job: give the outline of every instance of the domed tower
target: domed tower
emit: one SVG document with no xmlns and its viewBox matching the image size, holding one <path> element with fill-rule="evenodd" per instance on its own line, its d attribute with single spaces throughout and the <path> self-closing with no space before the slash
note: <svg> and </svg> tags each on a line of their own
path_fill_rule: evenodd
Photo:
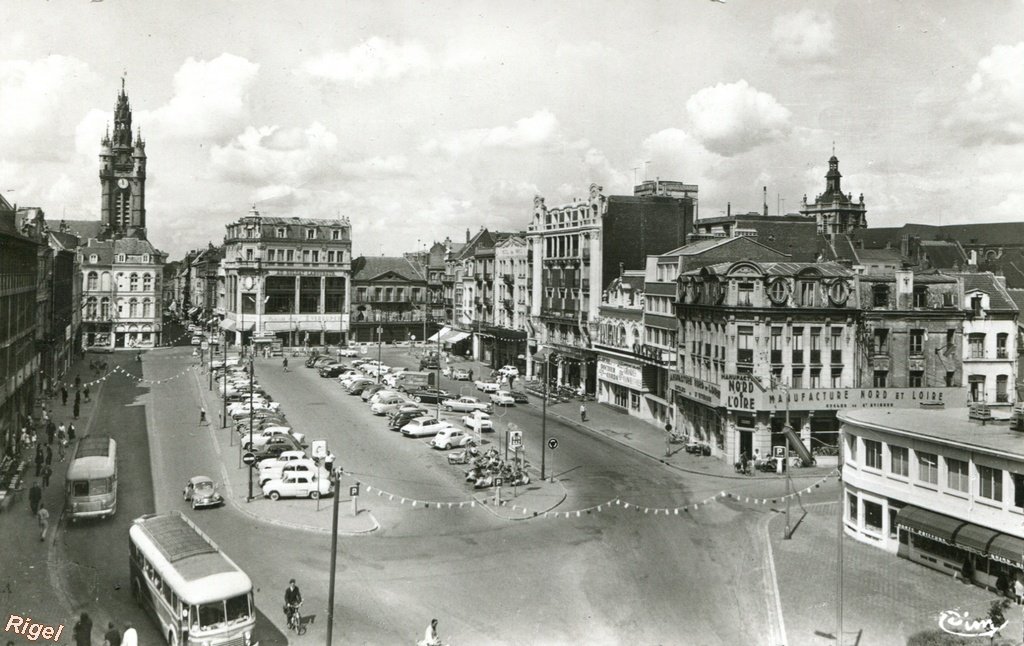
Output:
<svg viewBox="0 0 1024 646">
<path fill-rule="evenodd" d="M 133 141 L 132 124 L 132 113 L 122 77 L 122 86 L 115 105 L 113 134 L 108 130 L 101 141 L 100 162 L 101 200 L 101 218 L 104 237 L 117 238 L 127 237 L 146 238 L 145 205 L 146 156 L 144 143 L 139 132 Z"/>
<path fill-rule="evenodd" d="M 859 195 L 859 201 L 855 202 L 851 193 L 843 194 L 841 188 L 841 174 L 838 168 L 839 161 L 834 153 L 828 162 L 829 168 L 825 176 L 826 182 L 826 191 L 817 196 L 813 204 L 808 204 L 805 194 L 800 213 L 806 215 L 815 215 L 818 233 L 827 236 L 831 241 L 839 234 L 848 234 L 859 228 L 866 228 L 866 209 L 863 194 Z"/>
</svg>

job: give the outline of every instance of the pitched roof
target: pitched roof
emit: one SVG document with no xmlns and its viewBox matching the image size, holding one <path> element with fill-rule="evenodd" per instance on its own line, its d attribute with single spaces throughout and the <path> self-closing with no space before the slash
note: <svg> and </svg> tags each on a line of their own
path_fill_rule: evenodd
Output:
<svg viewBox="0 0 1024 646">
<path fill-rule="evenodd" d="M 931 267 L 941 269 L 961 269 L 965 267 L 968 259 L 962 248 L 957 242 L 932 240 L 921 240 L 920 245 L 922 254 L 926 255 Z"/>
<path fill-rule="evenodd" d="M 1017 307 L 1020 312 L 1024 312 L 1024 289 L 1020 289 L 1008 288 L 1007 291 L 1008 295 Z M 1024 319 L 1018 319 L 1018 325 L 1024 325 Z"/>
<path fill-rule="evenodd" d="M 76 236 L 82 240 L 86 240 L 90 238 L 98 238 L 102 231 L 102 222 L 99 220 L 62 220 L 67 226 L 68 232 Z M 56 223 L 48 222 L 48 226 L 53 230 L 59 230 L 59 221 Z"/>
<path fill-rule="evenodd" d="M 352 280 L 370 281 L 390 272 L 395 273 L 409 280 L 425 280 L 425 276 L 417 266 L 406 258 L 402 257 L 370 256 L 360 256 L 352 260 Z"/>
<path fill-rule="evenodd" d="M 965 294 L 974 291 L 981 291 L 989 296 L 989 310 L 996 311 L 1016 311 L 1018 308 L 1002 283 L 995 275 L 990 272 L 962 274 Z"/>
<path fill-rule="evenodd" d="M 792 276 L 808 269 L 815 269 L 825 277 L 848 276 L 852 275 L 851 270 L 837 263 L 831 262 L 759 262 L 745 261 L 758 266 L 768 276 Z M 706 269 L 710 273 L 723 274 L 740 261 L 730 261 L 707 266 L 700 269 L 696 269 L 685 272 L 685 274 L 698 274 Z"/>
</svg>

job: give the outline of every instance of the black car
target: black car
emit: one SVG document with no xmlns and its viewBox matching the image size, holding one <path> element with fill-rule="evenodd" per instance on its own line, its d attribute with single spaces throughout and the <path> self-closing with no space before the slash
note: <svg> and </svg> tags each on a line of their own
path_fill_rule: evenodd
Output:
<svg viewBox="0 0 1024 646">
<path fill-rule="evenodd" d="M 353 381 L 349 386 L 347 390 L 350 395 L 361 395 L 366 388 L 376 385 L 374 381 L 369 379 L 361 378 Z"/>
<path fill-rule="evenodd" d="M 410 421 L 418 417 L 428 414 L 427 410 L 425 408 L 421 408 L 414 411 L 408 411 L 395 413 L 390 417 L 388 426 L 390 430 L 398 431 Z"/>
<path fill-rule="evenodd" d="M 509 393 L 512 397 L 515 403 L 530 403 L 526 393 L 519 391 L 509 391 Z"/>
<path fill-rule="evenodd" d="M 297 449 L 289 443 L 282 442 L 280 443 L 269 444 L 259 449 L 252 452 L 258 462 L 265 459 L 270 459 L 279 457 L 283 452 Z M 300 446 L 297 450 L 301 450 Z"/>
<path fill-rule="evenodd" d="M 452 394 L 446 391 L 437 389 L 423 389 L 407 393 L 412 400 L 418 403 L 426 403 L 435 404 L 453 397 Z"/>
<path fill-rule="evenodd" d="M 318 355 L 310 355 L 306 360 L 304 365 L 308 368 L 312 368 L 317 359 L 320 358 Z"/>
<path fill-rule="evenodd" d="M 320 367 L 318 370 L 320 377 L 331 378 L 336 377 L 349 368 L 349 367 L 341 363 L 331 363 Z"/>
</svg>

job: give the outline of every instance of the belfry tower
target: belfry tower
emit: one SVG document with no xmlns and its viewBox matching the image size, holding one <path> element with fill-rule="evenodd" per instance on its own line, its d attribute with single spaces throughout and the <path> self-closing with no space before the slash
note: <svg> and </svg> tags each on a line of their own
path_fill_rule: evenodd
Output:
<svg viewBox="0 0 1024 646">
<path fill-rule="evenodd" d="M 808 203 L 806 194 L 803 198 L 800 214 L 816 216 L 817 232 L 833 241 L 837 235 L 849 234 L 858 229 L 866 228 L 866 207 L 862 193 L 856 202 L 851 193 L 843 194 L 841 186 L 841 174 L 838 168 L 839 161 L 834 153 L 828 162 L 829 169 L 826 175 L 826 191 L 817 196 L 813 204 Z"/>
<path fill-rule="evenodd" d="M 122 85 L 115 108 L 114 129 L 112 136 L 108 128 L 101 142 L 99 178 L 101 182 L 101 219 L 104 238 L 117 238 L 130 237 L 146 239 L 145 183 L 146 177 L 146 161 L 145 144 L 139 131 L 132 137 L 132 114 L 122 77 Z"/>
</svg>

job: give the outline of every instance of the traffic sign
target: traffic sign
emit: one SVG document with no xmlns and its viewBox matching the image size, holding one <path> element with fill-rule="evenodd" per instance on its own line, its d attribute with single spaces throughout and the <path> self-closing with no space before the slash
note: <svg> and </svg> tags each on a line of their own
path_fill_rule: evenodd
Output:
<svg viewBox="0 0 1024 646">
<path fill-rule="evenodd" d="M 242 459 L 243 463 L 249 466 L 255 464 L 256 460 L 255 454 L 251 452 L 247 452 L 243 454 Z"/>
<path fill-rule="evenodd" d="M 502 486 L 503 482 L 503 478 L 498 477 L 494 479 L 494 484 L 497 488 L 498 487 Z"/>
<path fill-rule="evenodd" d="M 557 439 L 553 438 L 551 438 L 548 442 L 548 447 L 553 450 L 557 448 L 558 444 L 558 443 Z"/>
<path fill-rule="evenodd" d="M 349 494 L 352 498 L 359 495 L 359 484 L 357 484 L 349 487 Z"/>
<path fill-rule="evenodd" d="M 311 443 L 311 454 L 314 459 L 322 459 L 327 457 L 327 440 L 320 440 L 313 440 Z"/>
<path fill-rule="evenodd" d="M 515 451 L 521 449 L 523 445 L 522 431 L 516 430 L 510 430 L 508 433 L 508 449 Z"/>
<path fill-rule="evenodd" d="M 209 346 L 210 346 L 209 342 L 205 341 L 202 341 L 200 345 L 201 350 L 205 352 L 205 351 L 209 350 Z"/>
</svg>

